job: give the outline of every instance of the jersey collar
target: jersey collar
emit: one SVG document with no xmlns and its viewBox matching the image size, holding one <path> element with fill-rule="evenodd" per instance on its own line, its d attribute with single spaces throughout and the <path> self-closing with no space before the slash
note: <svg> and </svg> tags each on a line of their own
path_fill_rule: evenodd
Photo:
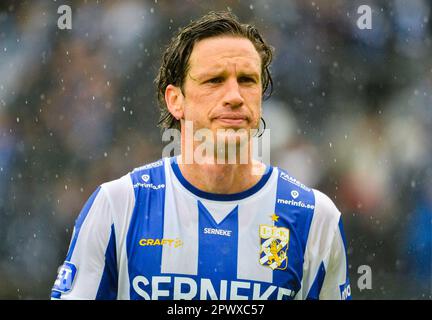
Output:
<svg viewBox="0 0 432 320">
<path fill-rule="evenodd" d="M 273 166 L 266 166 L 266 170 L 261 178 L 255 185 L 248 189 L 239 193 L 229 194 L 218 194 L 206 192 L 199 189 L 194 186 L 184 178 L 178 165 L 177 158 L 176 156 L 170 158 L 170 164 L 173 171 L 175 175 L 181 184 L 189 191 L 198 197 L 210 200 L 219 201 L 236 201 L 241 200 L 250 196 L 254 194 L 260 190 L 266 183 L 269 179 L 271 175 L 273 170 Z"/>
</svg>

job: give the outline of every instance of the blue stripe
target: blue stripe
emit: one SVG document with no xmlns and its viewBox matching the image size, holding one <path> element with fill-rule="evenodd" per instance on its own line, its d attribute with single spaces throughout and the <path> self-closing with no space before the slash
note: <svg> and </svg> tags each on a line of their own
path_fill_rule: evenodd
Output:
<svg viewBox="0 0 432 320">
<path fill-rule="evenodd" d="M 101 188 L 100 185 L 93 193 L 87 201 L 83 208 L 82 209 L 75 223 L 75 231 L 66 259 L 66 261 L 71 261 L 72 256 L 79 234 L 81 227 L 85 220 L 91 207 L 92 207 L 93 203 Z"/>
<path fill-rule="evenodd" d="M 339 221 L 338 225 L 341 236 L 342 237 L 344 254 L 346 259 L 346 274 L 345 285 L 344 283 L 341 287 L 340 285 L 340 291 L 343 292 L 350 284 L 348 269 L 348 261 L 346 243 L 346 239 L 344 230 L 343 226 L 342 217 L 342 215 L 339 220 Z M 352 298 L 352 296 L 350 294 L 347 298 L 347 300 L 351 300 Z"/>
<path fill-rule="evenodd" d="M 57 291 L 52 291 L 51 296 L 51 298 L 60 299 L 61 297 L 61 292 Z"/>
<path fill-rule="evenodd" d="M 229 281 L 236 280 L 237 276 L 238 235 L 238 205 L 226 216 L 224 220 L 217 224 L 205 206 L 198 200 L 199 220 L 199 224 L 198 273 L 200 277 L 212 279 L 216 292 L 220 292 L 220 280 L 227 280 Z M 215 234 L 204 233 L 205 228 L 219 229 L 231 231 L 230 236 L 226 236 Z M 240 296 L 242 294 L 239 289 Z"/>
<path fill-rule="evenodd" d="M 111 233 L 108 245 L 106 250 L 105 257 L 105 265 L 98 291 L 96 296 L 96 300 L 113 300 L 117 299 L 118 281 L 117 259 L 116 248 L 116 242 L 114 226 L 113 224 L 111 227 Z"/>
<path fill-rule="evenodd" d="M 278 286 L 288 288 L 297 292 L 301 289 L 301 281 L 303 277 L 303 270 L 304 254 L 314 211 L 315 199 L 313 191 L 309 189 L 305 189 L 282 178 L 282 173 L 286 175 L 286 172 L 280 170 L 276 195 L 275 212 L 279 219 L 273 224 L 277 227 L 289 228 L 289 239 L 287 255 L 288 258 L 287 267 L 282 270 L 276 269 L 273 272 L 273 282 Z M 294 201 L 299 205 L 287 204 L 287 201 Z M 279 202 L 278 199 L 286 202 Z M 300 206 L 302 203 L 305 207 Z"/>
<path fill-rule="evenodd" d="M 338 227 L 339 225 L 339 231 L 340 231 L 343 242 L 345 254 L 346 254 L 346 240 L 343 226 L 342 217 L 342 215 L 339 220 Z"/>
<path fill-rule="evenodd" d="M 130 298 L 140 300 L 144 299 L 133 288 L 133 281 L 136 276 L 144 276 L 151 281 L 153 276 L 161 275 L 162 246 L 140 246 L 140 239 L 163 239 L 164 220 L 165 184 L 165 176 L 164 165 L 154 167 L 150 166 L 143 167 L 144 169 L 135 171 L 130 174 L 131 179 L 134 186 L 135 200 L 135 206 L 132 215 L 126 239 L 129 278 L 130 282 Z M 152 290 L 151 286 L 141 287 L 151 298 Z M 160 285 L 159 288 L 165 291 L 165 285 Z M 157 189 L 153 189 L 152 187 L 161 186 Z M 166 299 L 166 296 L 159 299 Z"/>
<path fill-rule="evenodd" d="M 319 268 L 316 276 L 311 287 L 306 299 L 309 300 L 318 300 L 324 280 L 326 273 L 323 261 Z"/>
<path fill-rule="evenodd" d="M 203 191 L 197 188 L 187 181 L 182 174 L 177 162 L 177 157 L 172 157 L 170 160 L 171 166 L 175 175 L 182 185 L 188 190 L 197 196 L 205 199 L 219 201 L 237 201 L 243 199 L 252 195 L 260 190 L 266 183 L 270 177 L 274 167 L 267 166 L 266 171 L 257 184 L 250 188 L 242 192 L 233 194 L 216 194 Z"/>
<path fill-rule="evenodd" d="M 347 254 L 346 241 L 344 229 L 343 227 L 342 216 L 341 216 L 339 220 L 338 226 L 339 228 L 340 233 L 342 238 L 343 244 L 344 253 L 346 260 L 346 274 L 347 276 L 346 283 L 349 284 L 348 269 L 348 261 Z"/>
</svg>

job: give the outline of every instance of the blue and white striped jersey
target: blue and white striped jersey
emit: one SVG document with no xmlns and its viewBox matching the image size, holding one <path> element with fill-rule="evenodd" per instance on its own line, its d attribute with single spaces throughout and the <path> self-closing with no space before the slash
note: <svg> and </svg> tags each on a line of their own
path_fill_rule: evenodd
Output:
<svg viewBox="0 0 432 320">
<path fill-rule="evenodd" d="M 252 299 L 351 299 L 348 275 L 345 242 L 340 213 L 330 199 L 321 192 L 307 187 L 279 168 L 269 166 L 260 181 L 250 189 L 240 193 L 224 195 L 204 192 L 191 185 L 181 174 L 176 157 L 165 158 L 137 169 L 117 180 L 102 184 L 90 197 L 77 219 L 66 259 L 59 272 L 52 291 L 51 299 L 214 299 L 229 300 Z"/>
</svg>

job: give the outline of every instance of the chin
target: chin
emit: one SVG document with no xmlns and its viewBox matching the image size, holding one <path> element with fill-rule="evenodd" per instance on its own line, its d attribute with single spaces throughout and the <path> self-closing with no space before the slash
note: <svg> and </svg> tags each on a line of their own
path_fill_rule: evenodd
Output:
<svg viewBox="0 0 432 320">
<path fill-rule="evenodd" d="M 219 142 L 219 144 L 224 144 L 225 146 L 234 145 L 239 146 L 248 142 L 250 136 L 249 132 L 249 128 L 222 128 L 222 130 L 218 131 L 215 136 L 216 138 L 215 142 Z"/>
</svg>

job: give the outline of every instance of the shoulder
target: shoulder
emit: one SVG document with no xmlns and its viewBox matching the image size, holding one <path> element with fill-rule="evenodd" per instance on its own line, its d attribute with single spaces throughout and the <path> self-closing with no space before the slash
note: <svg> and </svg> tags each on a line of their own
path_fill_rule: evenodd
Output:
<svg viewBox="0 0 432 320">
<path fill-rule="evenodd" d="M 317 214 L 321 215 L 330 220 L 335 220 L 337 224 L 341 215 L 341 214 L 339 210 L 329 196 L 318 190 L 314 189 L 313 188 L 313 192 L 315 197 L 315 208 L 316 214 Z"/>
<path fill-rule="evenodd" d="M 165 170 L 166 164 L 170 162 L 170 158 L 164 158 L 151 163 L 150 163 L 134 169 L 129 175 L 132 182 L 133 189 L 137 192 L 137 190 L 149 192 L 159 191 L 165 189 L 166 181 L 166 177 Z"/>
<path fill-rule="evenodd" d="M 135 175 L 140 173 L 143 172 L 155 171 L 153 170 L 164 166 L 165 158 L 152 162 L 147 164 L 145 164 L 143 165 L 134 169 L 130 172 L 131 175 Z"/>
<path fill-rule="evenodd" d="M 277 190 L 277 203 L 281 203 L 286 204 L 292 207 L 296 207 L 299 209 L 303 209 L 310 214 L 313 212 L 315 206 L 314 202 L 314 195 L 313 190 L 281 168 L 277 168 L 278 175 Z"/>
<path fill-rule="evenodd" d="M 313 189 L 315 200 L 315 214 L 320 220 L 324 220 L 331 224 L 335 229 L 340 221 L 341 213 L 338 209 L 333 201 L 325 194 L 319 190 Z"/>
<path fill-rule="evenodd" d="M 289 187 L 303 190 L 305 192 L 310 192 L 313 190 L 310 188 L 290 174 L 285 170 L 278 167 L 277 168 L 279 176 L 279 180 L 283 183 L 285 183 L 287 187 Z"/>
<path fill-rule="evenodd" d="M 316 189 L 310 187 L 291 175 L 286 171 L 277 167 L 279 176 L 279 184 L 278 188 L 282 189 L 281 194 L 286 194 L 285 198 L 291 199 L 289 201 L 297 206 L 313 210 L 313 219 L 325 224 L 333 226 L 337 226 L 341 214 L 332 200 L 324 193 Z"/>
<path fill-rule="evenodd" d="M 111 202 L 113 202 L 124 197 L 128 195 L 133 188 L 129 172 L 121 177 L 117 179 L 110 181 L 104 183 L 100 185 L 101 190 L 105 196 Z"/>
<path fill-rule="evenodd" d="M 133 189 L 137 183 L 144 183 L 151 179 L 150 173 L 155 173 L 164 169 L 164 159 L 160 159 L 158 160 L 141 166 L 133 169 L 121 177 L 115 180 L 109 181 L 102 184 L 101 187 L 107 193 L 112 195 L 119 194 L 119 195 Z"/>
<path fill-rule="evenodd" d="M 135 168 L 121 177 L 117 179 L 103 183 L 100 187 L 103 192 L 104 196 L 110 204 L 114 212 L 121 212 L 130 208 L 135 203 L 135 189 L 144 185 L 147 183 L 151 183 L 152 175 L 154 176 L 156 172 L 161 173 L 160 171 L 164 169 L 164 159 L 160 159 L 160 160 Z"/>
</svg>

